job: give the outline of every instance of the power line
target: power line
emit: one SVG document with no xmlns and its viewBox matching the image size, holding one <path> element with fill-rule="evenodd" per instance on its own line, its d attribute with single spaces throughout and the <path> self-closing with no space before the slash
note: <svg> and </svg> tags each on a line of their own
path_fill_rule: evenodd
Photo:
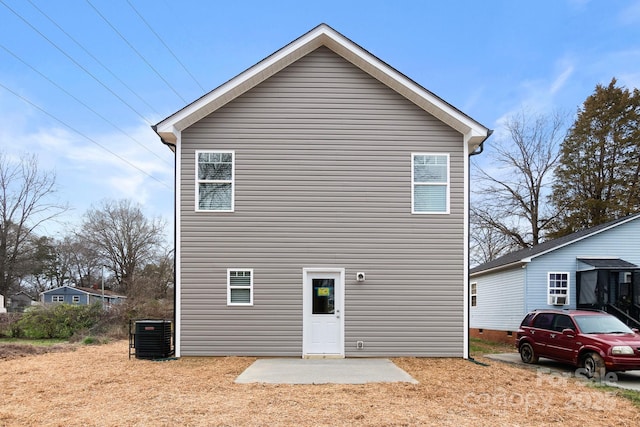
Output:
<svg viewBox="0 0 640 427">
<path fill-rule="evenodd" d="M 24 18 L 24 17 L 7 5 L 4 0 L 0 0 L 1 3 L 15 15 L 54 47 L 88 75 L 118 99 L 140 117 L 148 124 L 151 125 L 152 123 L 132 106 L 94 75 L 63 50 Z"/>
<path fill-rule="evenodd" d="M 141 142 L 136 139 L 124 130 L 102 115 L 94 109 L 75 96 L 28 63 L 21 58 L 16 54 L 0 43 L 0 48 L 4 49 L 8 53 L 28 67 L 69 96 L 109 124 L 143 148 L 168 165 L 171 163 L 168 162 Z"/>
<path fill-rule="evenodd" d="M 143 61 L 179 98 L 186 104 L 188 103 L 186 99 L 180 95 L 177 91 L 146 59 L 111 23 L 91 2 L 90 0 L 85 0 L 94 10 L 107 24 Z"/>
<path fill-rule="evenodd" d="M 203 92 L 206 92 L 205 88 L 202 85 L 195 77 L 180 60 L 177 56 L 164 41 L 160 36 L 151 26 L 139 12 L 129 0 L 126 0 L 129 5 L 147 27 L 156 37 L 173 57 L 181 66 L 191 78 L 199 87 Z"/>
<path fill-rule="evenodd" d="M 56 121 L 72 131 L 96 145 L 133 168 L 159 183 L 169 189 L 173 189 L 169 185 L 140 168 L 129 161 L 83 133 L 47 111 L 23 96 L 4 85 L 0 82 L 0 86 L 17 97 Z"/>
<path fill-rule="evenodd" d="M 114 73 L 94 55 L 72 36 L 66 31 L 54 20 L 45 12 L 38 7 L 32 0 L 28 0 L 31 5 L 39 12 L 59 29 L 63 33 L 70 39 L 88 55 L 101 66 L 113 77 L 148 107 L 158 116 L 161 114 L 156 111 L 152 105 L 151 105 Z"/>
</svg>

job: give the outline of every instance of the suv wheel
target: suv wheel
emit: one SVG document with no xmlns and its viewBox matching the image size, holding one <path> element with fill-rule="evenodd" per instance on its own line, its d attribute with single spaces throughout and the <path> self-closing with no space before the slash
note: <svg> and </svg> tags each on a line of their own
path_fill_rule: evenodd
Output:
<svg viewBox="0 0 640 427">
<path fill-rule="evenodd" d="M 527 364 L 538 363 L 538 357 L 535 353 L 531 344 L 525 342 L 520 345 L 519 350 L 520 355 L 523 362 Z"/>
<path fill-rule="evenodd" d="M 590 378 L 598 377 L 604 368 L 605 367 L 604 362 L 601 356 L 594 352 L 590 352 L 585 355 L 583 359 L 582 367 L 584 368 L 586 377 L 592 379 Z"/>
</svg>

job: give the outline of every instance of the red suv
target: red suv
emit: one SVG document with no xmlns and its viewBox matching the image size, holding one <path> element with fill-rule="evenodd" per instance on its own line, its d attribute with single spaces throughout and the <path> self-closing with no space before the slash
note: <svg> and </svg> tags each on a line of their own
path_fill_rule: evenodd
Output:
<svg viewBox="0 0 640 427">
<path fill-rule="evenodd" d="M 620 371 L 640 369 L 640 337 L 637 330 L 632 330 L 614 316 L 600 311 L 572 310 L 537 310 L 527 314 L 523 320 L 517 333 L 516 346 L 524 363 L 536 363 L 540 357 L 552 359 L 584 368 L 584 374 L 590 378 L 604 371 Z"/>
</svg>

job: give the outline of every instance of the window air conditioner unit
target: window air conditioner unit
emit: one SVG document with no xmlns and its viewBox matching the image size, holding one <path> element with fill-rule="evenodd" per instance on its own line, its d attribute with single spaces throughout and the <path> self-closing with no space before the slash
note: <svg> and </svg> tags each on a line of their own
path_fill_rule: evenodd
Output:
<svg viewBox="0 0 640 427">
<path fill-rule="evenodd" d="M 553 305 L 566 305 L 567 301 L 567 296 L 560 296 L 556 295 L 550 297 L 550 304 Z"/>
</svg>

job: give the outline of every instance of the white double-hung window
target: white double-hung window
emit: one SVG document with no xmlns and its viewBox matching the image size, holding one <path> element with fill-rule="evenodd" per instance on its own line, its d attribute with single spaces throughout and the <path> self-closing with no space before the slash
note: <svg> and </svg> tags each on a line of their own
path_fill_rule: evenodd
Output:
<svg viewBox="0 0 640 427">
<path fill-rule="evenodd" d="M 196 151 L 196 178 L 197 184 L 196 210 L 201 211 L 207 211 L 230 212 L 234 211 L 234 199 L 235 153 L 232 151 Z"/>
<path fill-rule="evenodd" d="M 449 154 L 427 153 L 412 153 L 412 213 L 417 214 L 449 214 L 449 189 L 450 185 L 449 172 Z"/>
<path fill-rule="evenodd" d="M 565 305 L 569 304 L 569 273 L 565 272 L 550 272 L 548 275 L 548 305 Z"/>
<path fill-rule="evenodd" d="M 227 305 L 243 305 L 248 306 L 253 305 L 253 269 L 227 269 Z"/>
</svg>

